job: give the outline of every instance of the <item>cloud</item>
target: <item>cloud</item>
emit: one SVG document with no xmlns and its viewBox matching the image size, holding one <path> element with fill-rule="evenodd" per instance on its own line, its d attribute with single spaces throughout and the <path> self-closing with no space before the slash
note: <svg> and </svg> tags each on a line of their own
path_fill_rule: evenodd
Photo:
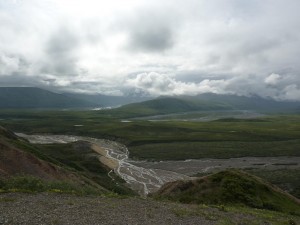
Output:
<svg viewBox="0 0 300 225">
<path fill-rule="evenodd" d="M 298 10 L 300 5 L 298 0 L 282 1 L 278 0 L 252 1 L 230 0 L 218 1 L 194 0 L 167 0 L 163 1 L 129 0 L 125 3 L 118 0 L 103 1 L 99 0 L 46 0 L 6 1 L 0 0 L 0 85 L 32 85 L 55 90 L 61 90 L 116 93 L 121 94 L 133 88 L 139 88 L 154 95 L 165 94 L 194 94 L 206 92 L 223 93 L 234 93 L 240 95 L 258 95 L 275 99 L 294 100 L 299 97 L 298 92 L 300 85 L 300 66 L 298 60 L 300 53 L 300 18 Z"/>
<path fill-rule="evenodd" d="M 281 78 L 279 74 L 275 74 L 274 73 L 270 74 L 267 78 L 265 78 L 264 82 L 269 85 L 273 85 L 273 86 L 277 84 L 279 82 L 280 78 Z"/>
<path fill-rule="evenodd" d="M 51 35 L 51 37 L 46 45 L 46 50 L 45 48 L 46 56 L 46 61 L 42 62 L 44 63 L 43 68 L 42 67 L 43 72 L 48 73 L 66 75 L 72 75 L 76 74 L 76 64 L 78 60 L 77 53 L 76 51 L 79 46 L 79 42 L 78 37 L 67 28 L 65 27 L 60 27 L 55 33 Z"/>
<path fill-rule="evenodd" d="M 178 81 L 175 79 L 165 74 L 161 74 L 154 72 L 144 73 L 139 74 L 134 78 L 126 80 L 126 85 L 132 87 L 141 89 L 146 91 L 155 96 L 164 95 L 195 95 L 208 92 L 217 93 L 224 93 L 222 89 L 227 83 L 223 80 L 210 80 L 206 79 L 199 83 Z"/>
<path fill-rule="evenodd" d="M 19 59 L 15 57 L 12 57 L 2 54 L 0 56 L 0 74 L 7 75 L 5 74 L 10 74 L 14 72 L 19 70 L 20 59 L 19 61 Z"/>
<path fill-rule="evenodd" d="M 173 46 L 173 42 L 172 31 L 169 27 L 157 24 L 154 28 L 154 26 L 150 26 L 137 28 L 130 34 L 130 48 L 137 51 L 142 50 L 140 51 L 158 52 L 163 51 L 172 47 Z"/>
<path fill-rule="evenodd" d="M 290 82 L 296 77 L 294 76 L 289 76 L 289 78 L 281 79 L 281 75 L 277 74 L 272 74 L 268 76 L 251 75 L 220 79 L 210 79 L 206 78 L 199 82 L 189 82 L 175 79 L 176 78 L 166 74 L 162 74 L 155 72 L 148 73 L 142 73 L 138 74 L 134 77 L 127 79 L 124 85 L 131 88 L 136 88 L 153 96 L 168 95 L 196 95 L 204 93 L 229 94 L 233 94 L 245 96 L 254 96 L 259 95 L 265 98 L 273 98 L 277 100 L 289 100 L 296 101 L 300 99 L 299 97 L 300 91 L 299 86 Z"/>
<path fill-rule="evenodd" d="M 283 93 L 284 91 L 283 97 L 282 95 L 282 100 L 290 100 L 299 101 L 300 97 L 300 89 L 297 85 L 293 84 L 291 85 L 290 85 L 284 88 Z"/>
<path fill-rule="evenodd" d="M 161 11 L 156 9 L 148 10 L 142 9 L 132 18 L 130 18 L 126 25 L 127 27 L 126 31 L 128 32 L 129 38 L 129 49 L 134 51 L 149 52 L 162 52 L 173 47 L 175 40 L 174 41 L 175 32 L 174 28 L 175 22 L 172 16 L 170 16 L 170 12 Z"/>
</svg>

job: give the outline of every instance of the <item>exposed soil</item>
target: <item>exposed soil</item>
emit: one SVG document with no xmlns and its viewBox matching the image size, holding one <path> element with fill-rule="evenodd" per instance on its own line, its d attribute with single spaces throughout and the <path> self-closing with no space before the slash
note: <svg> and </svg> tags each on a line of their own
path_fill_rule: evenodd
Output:
<svg viewBox="0 0 300 225">
<path fill-rule="evenodd" d="M 99 157 L 99 161 L 110 169 L 112 170 L 116 169 L 119 165 L 118 161 L 115 159 L 107 157 L 107 151 L 99 146 L 95 144 L 92 144 L 91 147 L 91 149 L 100 155 Z"/>
<path fill-rule="evenodd" d="M 0 141 L 0 175 L 5 176 L 11 176 L 19 174 L 27 174 L 35 176 L 43 179 L 54 180 L 76 179 L 75 175 L 72 174 L 65 171 L 61 168 L 45 161 L 39 159 L 33 155 L 29 153 L 14 147 L 4 141 Z"/>
</svg>

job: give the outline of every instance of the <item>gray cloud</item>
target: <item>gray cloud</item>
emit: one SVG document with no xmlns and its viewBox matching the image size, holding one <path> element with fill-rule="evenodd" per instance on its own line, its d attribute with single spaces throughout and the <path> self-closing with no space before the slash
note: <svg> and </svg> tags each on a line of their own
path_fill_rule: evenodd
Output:
<svg viewBox="0 0 300 225">
<path fill-rule="evenodd" d="M 173 36 L 172 31 L 169 27 L 157 25 L 153 26 L 150 26 L 137 28 L 131 33 L 130 42 L 130 47 L 134 50 L 139 50 L 153 52 L 158 52 L 163 51 L 173 46 Z"/>
<path fill-rule="evenodd" d="M 44 67 L 42 68 L 42 72 L 55 74 L 68 75 L 72 75 L 76 74 L 76 64 L 78 60 L 77 56 L 76 51 L 79 45 L 78 37 L 74 34 L 66 27 L 62 27 L 52 35 L 47 44 L 45 49 L 46 53 L 47 60 L 44 64 Z"/>
<path fill-rule="evenodd" d="M 145 52 L 161 52 L 172 48 L 175 43 L 176 33 L 175 29 L 179 29 L 179 22 L 177 19 L 177 14 L 176 10 L 168 5 L 164 5 L 163 4 L 152 8 L 147 6 L 140 9 L 132 16 L 129 16 L 128 20 L 120 22 L 121 26 L 125 26 L 125 30 L 128 32 L 129 38 L 129 47 L 131 50 Z"/>
</svg>

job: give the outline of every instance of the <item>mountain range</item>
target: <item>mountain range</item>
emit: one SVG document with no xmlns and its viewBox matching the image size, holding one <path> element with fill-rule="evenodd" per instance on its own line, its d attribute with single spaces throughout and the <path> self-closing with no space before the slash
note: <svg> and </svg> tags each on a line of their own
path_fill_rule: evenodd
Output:
<svg viewBox="0 0 300 225">
<path fill-rule="evenodd" d="M 193 96 L 161 96 L 152 100 L 149 96 L 128 95 L 126 96 L 111 96 L 99 94 L 60 93 L 56 93 L 46 90 L 34 87 L 0 87 L 0 109 L 70 109 L 74 108 L 83 109 L 102 107 L 114 107 L 121 106 L 118 110 L 129 112 L 142 112 L 147 115 L 175 113 L 181 112 L 200 111 L 229 110 L 252 110 L 261 111 L 284 112 L 300 112 L 300 101 L 295 102 L 281 101 L 277 101 L 270 98 L 268 99 L 257 96 L 249 96 L 251 97 L 232 95 L 222 95 L 209 93 Z"/>
<path fill-rule="evenodd" d="M 124 111 L 139 112 L 146 115 L 177 113 L 197 111 L 210 111 L 233 110 L 251 110 L 263 112 L 300 112 L 300 102 L 296 102 L 278 101 L 272 99 L 268 99 L 262 98 L 258 96 L 251 96 L 251 97 L 232 95 L 221 95 L 209 93 L 193 96 L 179 96 L 171 97 L 169 96 L 161 97 L 139 103 L 135 103 L 122 106 L 118 110 Z"/>
<path fill-rule="evenodd" d="M 110 96 L 98 94 L 89 94 L 67 93 L 57 93 L 42 89 L 34 87 L 0 87 L 0 109 L 54 109 L 77 108 L 81 109 L 85 108 L 108 107 L 114 107 L 130 103 L 147 100 L 150 99 L 146 97 L 132 96 Z"/>
</svg>

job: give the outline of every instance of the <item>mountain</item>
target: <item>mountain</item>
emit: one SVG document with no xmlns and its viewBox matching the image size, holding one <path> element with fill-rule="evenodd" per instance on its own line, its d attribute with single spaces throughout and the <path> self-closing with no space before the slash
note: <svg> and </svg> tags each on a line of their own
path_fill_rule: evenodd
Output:
<svg viewBox="0 0 300 225">
<path fill-rule="evenodd" d="M 64 93 L 64 95 L 70 97 L 93 103 L 95 106 L 106 107 L 115 107 L 132 103 L 140 102 L 145 101 L 150 99 L 150 97 L 144 96 L 131 95 L 121 96 L 113 96 L 98 94 L 88 94 L 70 93 Z"/>
<path fill-rule="evenodd" d="M 196 111 L 226 110 L 251 110 L 272 112 L 273 111 L 279 112 L 294 111 L 299 111 L 300 102 L 292 102 L 276 101 L 272 99 L 266 99 L 256 96 L 250 97 L 231 95 L 224 95 L 212 94 L 208 93 L 195 96 L 191 96 L 161 97 L 151 100 L 139 103 L 135 103 L 126 105 L 119 108 L 118 110 L 122 111 L 140 113 L 140 114 L 147 115 L 163 114 Z"/>
<path fill-rule="evenodd" d="M 234 205 L 242 205 L 255 208 L 267 209 L 300 215 L 300 201 L 292 196 L 289 195 L 280 189 L 267 183 L 259 178 L 237 170 L 227 170 L 197 179 L 185 181 L 184 180 L 167 183 L 161 187 L 159 191 L 153 194 L 154 198 L 165 199 L 183 203 L 200 204 Z"/>
<path fill-rule="evenodd" d="M 49 109 L 82 108 L 110 107 L 114 107 L 131 103 L 139 102 L 151 99 L 149 96 L 129 94 L 125 96 L 111 96 L 99 94 L 90 94 L 68 93 L 56 93 L 46 90 L 34 87 L 0 87 L 0 109 Z"/>
<path fill-rule="evenodd" d="M 32 87 L 0 87 L 0 108 L 15 109 L 38 108 L 78 108 L 91 107 L 95 105 L 90 102 L 78 99 L 61 94 L 54 93 L 49 91 L 38 88 Z"/>
</svg>

